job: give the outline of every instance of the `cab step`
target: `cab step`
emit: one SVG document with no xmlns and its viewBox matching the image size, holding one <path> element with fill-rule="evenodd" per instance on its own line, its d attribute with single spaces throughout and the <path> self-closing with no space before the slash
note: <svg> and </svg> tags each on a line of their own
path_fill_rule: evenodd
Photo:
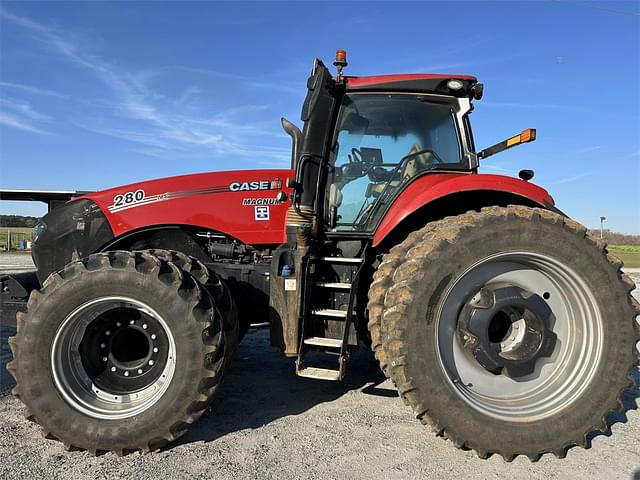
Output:
<svg viewBox="0 0 640 480">
<path fill-rule="evenodd" d="M 316 282 L 315 284 L 317 287 L 324 288 L 334 289 L 345 290 L 349 290 L 351 287 L 351 283 L 339 282 Z"/>
<path fill-rule="evenodd" d="M 304 344 L 313 346 L 333 348 L 342 348 L 342 340 L 338 339 L 322 337 L 310 337 L 304 339 Z"/>
<path fill-rule="evenodd" d="M 309 378 L 318 379 L 323 380 L 336 381 L 340 380 L 340 371 L 338 370 L 329 369 L 313 367 L 304 367 L 296 371 L 298 376 Z"/>
<path fill-rule="evenodd" d="M 348 312 L 344 310 L 326 309 L 312 309 L 312 314 L 316 316 L 321 316 L 337 318 L 346 318 L 348 313 Z"/>
<path fill-rule="evenodd" d="M 333 263 L 347 263 L 358 264 L 363 262 L 363 258 L 355 257 L 341 257 L 335 256 L 337 257 L 321 257 L 322 261 Z"/>
</svg>

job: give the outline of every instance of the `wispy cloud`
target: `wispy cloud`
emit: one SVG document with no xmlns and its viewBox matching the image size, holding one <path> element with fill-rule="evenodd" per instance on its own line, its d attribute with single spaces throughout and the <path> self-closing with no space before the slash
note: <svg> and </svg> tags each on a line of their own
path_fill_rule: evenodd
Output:
<svg viewBox="0 0 640 480">
<path fill-rule="evenodd" d="M 91 73 L 103 83 L 112 93 L 114 100 L 110 110 L 114 116 L 127 121 L 116 122 L 100 115 L 77 122 L 78 126 L 97 132 L 144 145 L 156 154 L 178 151 L 186 153 L 189 148 L 203 148 L 211 152 L 243 156 L 261 156 L 282 162 L 287 160 L 289 153 L 286 149 L 262 145 L 256 138 L 280 136 L 276 131 L 257 121 L 249 114 L 267 109 L 269 105 L 243 105 L 209 114 L 198 113 L 199 109 L 194 108 L 190 101 L 202 93 L 197 85 L 190 85 L 178 95 L 172 97 L 154 90 L 150 83 L 160 73 L 156 71 L 127 71 L 87 50 L 85 45 L 91 45 L 90 41 L 79 41 L 66 31 L 62 32 L 25 17 L 16 15 L 3 9 L 0 16 L 26 30 L 46 48 L 77 66 Z"/>
<path fill-rule="evenodd" d="M 484 173 L 500 173 L 505 174 L 514 175 L 518 172 L 513 169 L 505 168 L 501 166 L 493 164 L 489 164 L 484 162 L 482 162 L 480 166 L 480 170 Z"/>
<path fill-rule="evenodd" d="M 47 122 L 51 117 L 34 109 L 30 103 L 23 101 L 4 97 L 0 99 L 0 124 L 13 128 L 33 133 L 42 134 L 49 134 L 51 133 L 42 128 L 42 123 Z"/>
<path fill-rule="evenodd" d="M 585 147 L 565 152 L 560 156 L 565 156 L 565 157 L 569 156 L 573 156 L 582 155 L 596 151 L 601 149 L 602 147 L 598 145 L 597 146 L 593 146 Z"/>
<path fill-rule="evenodd" d="M 31 122 L 27 121 L 23 118 L 17 116 L 7 112 L 0 111 L 0 124 L 13 128 L 33 133 L 49 135 L 51 133 L 41 129 L 36 126 Z"/>
<path fill-rule="evenodd" d="M 9 82 L 0 82 L 0 89 L 6 89 L 22 91 L 28 93 L 37 95 L 41 95 L 59 98 L 68 98 L 67 96 L 58 92 L 51 90 L 33 86 L 29 85 L 13 83 Z"/>
<path fill-rule="evenodd" d="M 588 172 L 584 172 L 571 176 L 554 181 L 553 184 L 562 184 L 571 183 L 592 175 L 593 175 L 593 172 L 589 171 Z"/>
</svg>

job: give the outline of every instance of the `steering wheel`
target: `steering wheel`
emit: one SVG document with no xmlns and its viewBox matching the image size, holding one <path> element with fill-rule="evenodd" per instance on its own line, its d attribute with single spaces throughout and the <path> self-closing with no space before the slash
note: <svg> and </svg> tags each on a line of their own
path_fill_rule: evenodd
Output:
<svg viewBox="0 0 640 480">
<path fill-rule="evenodd" d="M 361 151 L 357 148 L 351 148 L 351 154 L 347 155 L 348 160 L 348 164 L 342 167 L 345 172 L 346 176 L 354 178 L 358 178 L 362 176 L 367 175 L 374 165 L 364 162 Z"/>
<path fill-rule="evenodd" d="M 354 147 L 354 148 L 351 149 L 351 154 L 348 154 L 349 163 L 364 163 L 362 158 L 362 154 L 360 150 L 360 149 Z"/>
</svg>

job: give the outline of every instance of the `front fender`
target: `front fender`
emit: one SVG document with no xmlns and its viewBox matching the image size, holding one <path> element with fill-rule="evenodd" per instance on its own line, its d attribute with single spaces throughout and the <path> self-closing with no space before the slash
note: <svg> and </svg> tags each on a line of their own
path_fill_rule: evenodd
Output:
<svg viewBox="0 0 640 480">
<path fill-rule="evenodd" d="M 463 192 L 499 192 L 522 198 L 531 203 L 547 208 L 554 206 L 554 200 L 546 190 L 536 185 L 517 178 L 490 174 L 450 173 L 441 173 L 424 175 L 411 182 L 396 198 L 383 217 L 374 235 L 373 246 L 377 246 L 405 219 L 418 210 L 437 200 L 443 199 L 447 196 Z M 475 205 L 469 205 L 469 209 L 473 209 Z"/>
</svg>

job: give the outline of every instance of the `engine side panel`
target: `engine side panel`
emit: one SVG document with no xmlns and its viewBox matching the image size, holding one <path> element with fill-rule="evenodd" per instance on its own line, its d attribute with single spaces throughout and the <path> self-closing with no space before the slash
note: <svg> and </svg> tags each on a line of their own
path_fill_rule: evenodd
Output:
<svg viewBox="0 0 640 480">
<path fill-rule="evenodd" d="M 279 203 L 274 199 L 280 191 L 291 192 L 284 184 L 286 177 L 293 177 L 293 170 L 263 170 L 229 171 L 178 176 L 142 182 L 118 187 L 81 197 L 93 200 L 105 214 L 115 237 L 143 228 L 158 225 L 188 225 L 218 231 L 248 244 L 278 244 L 286 241 L 284 223 L 289 201 Z"/>
<path fill-rule="evenodd" d="M 486 174 L 454 173 L 442 173 L 425 175 L 418 178 L 407 186 L 394 201 L 382 219 L 374 235 L 373 246 L 377 246 L 406 218 L 417 210 L 434 201 L 459 192 L 482 191 L 504 192 L 523 197 L 542 207 L 547 208 L 554 205 L 554 201 L 547 191 L 536 185 L 516 178 L 498 175 Z M 474 205 L 469 205 L 470 210 Z"/>
</svg>

